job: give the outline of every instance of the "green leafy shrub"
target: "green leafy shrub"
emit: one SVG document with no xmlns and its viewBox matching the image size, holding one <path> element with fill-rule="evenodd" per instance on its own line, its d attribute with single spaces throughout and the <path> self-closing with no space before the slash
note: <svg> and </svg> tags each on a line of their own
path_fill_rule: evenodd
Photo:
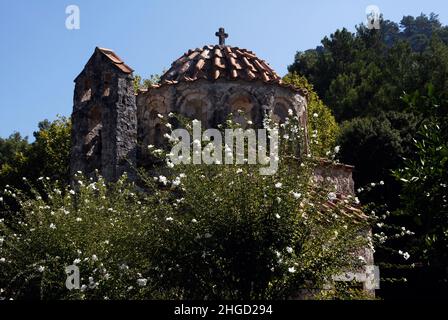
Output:
<svg viewBox="0 0 448 320">
<path fill-rule="evenodd" d="M 167 161 L 168 168 L 160 168 L 158 173 L 143 172 L 138 186 L 128 181 L 125 176 L 116 183 L 106 184 L 100 176 L 96 182 L 77 175 L 73 188 L 69 186 L 58 189 L 47 178 L 38 179 L 39 188 L 31 188 L 35 195 L 31 197 L 9 187 L 5 192 L 18 202 L 22 219 L 0 222 L 0 286 L 3 298 L 80 299 L 284 299 L 295 295 L 302 289 L 321 288 L 330 282 L 333 275 L 360 267 L 362 262 L 356 253 L 370 242 L 365 235 L 367 223 L 346 214 L 344 207 L 355 199 L 329 206 L 334 186 L 318 184 L 312 179 L 313 163 L 310 159 L 297 157 L 293 147 L 297 136 L 298 120 L 296 116 L 281 129 L 295 134 L 281 134 L 279 169 L 275 175 L 263 176 L 258 173 L 259 165 L 172 165 Z M 80 268 L 81 288 L 69 291 L 65 286 L 65 267 L 74 264 Z M 163 150 L 153 150 L 155 154 L 163 154 Z M 6 213 L 15 217 L 15 211 Z"/>
<path fill-rule="evenodd" d="M 335 146 L 335 141 L 339 132 L 339 128 L 333 115 L 331 110 L 325 105 L 314 90 L 312 84 L 309 83 L 306 78 L 294 72 L 286 75 L 282 80 L 286 83 L 291 84 L 297 87 L 306 89 L 308 92 L 308 104 L 307 108 L 308 126 L 308 131 L 311 143 L 311 150 L 313 155 L 322 157 L 327 155 Z"/>
</svg>

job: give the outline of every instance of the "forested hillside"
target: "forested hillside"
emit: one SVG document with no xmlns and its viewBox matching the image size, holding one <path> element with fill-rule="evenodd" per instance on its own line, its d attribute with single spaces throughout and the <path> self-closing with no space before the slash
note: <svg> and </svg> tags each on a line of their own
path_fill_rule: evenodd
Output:
<svg viewBox="0 0 448 320">
<path fill-rule="evenodd" d="M 392 292 L 413 295 L 428 296 L 442 294 L 448 280 L 447 270 L 448 234 L 447 188 L 448 168 L 448 27 L 443 25 L 436 14 L 423 15 L 416 17 L 406 16 L 398 23 L 383 19 L 380 30 L 370 30 L 363 25 L 357 26 L 354 34 L 343 28 L 322 39 L 321 46 L 296 54 L 293 64 L 289 66 L 289 71 L 305 76 L 323 101 L 332 111 L 341 128 L 337 143 L 341 146 L 340 161 L 356 166 L 354 177 L 360 198 L 378 215 L 386 215 L 385 224 L 379 222 L 375 230 L 382 244 L 377 251 L 377 262 L 381 264 L 384 277 L 381 291 L 386 296 Z M 399 224 L 406 229 L 404 237 L 400 238 Z M 407 253 L 404 260 L 401 253 Z"/>
</svg>

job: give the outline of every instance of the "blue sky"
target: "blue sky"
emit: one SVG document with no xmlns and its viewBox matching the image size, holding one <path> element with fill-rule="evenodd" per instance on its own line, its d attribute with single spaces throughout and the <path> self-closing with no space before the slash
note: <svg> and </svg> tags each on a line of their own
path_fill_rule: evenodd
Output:
<svg viewBox="0 0 448 320">
<path fill-rule="evenodd" d="M 144 77 L 157 73 L 169 67 L 172 62 L 190 48 L 218 43 L 214 34 L 220 26 L 225 27 L 230 36 L 225 43 L 253 50 L 261 58 L 267 60 L 280 75 L 284 75 L 288 65 L 292 63 L 295 52 L 315 47 L 323 37 L 344 26 L 353 31 L 355 25 L 365 21 L 365 7 L 372 4 L 378 6 L 386 19 L 399 21 L 403 15 L 436 12 L 443 24 L 448 24 L 448 0 L 402 0 L 398 1 L 368 0 L 310 0 L 306 1 L 288 0 L 230 0 L 222 1 L 191 0 L 187 1 L 177 0 L 42 0 L 38 1 L 20 0 L 0 0 L 0 38 L 1 42 L 0 59 L 2 74 L 0 78 L 0 137 L 6 137 L 16 130 L 31 137 L 39 121 L 45 119 L 55 120 L 57 114 L 69 116 L 72 108 L 73 80 L 82 69 L 96 46 L 111 48 L 128 64 Z M 65 25 L 66 15 L 65 8 L 72 3 L 80 7 L 81 21 L 80 30 L 66 30 Z"/>
</svg>

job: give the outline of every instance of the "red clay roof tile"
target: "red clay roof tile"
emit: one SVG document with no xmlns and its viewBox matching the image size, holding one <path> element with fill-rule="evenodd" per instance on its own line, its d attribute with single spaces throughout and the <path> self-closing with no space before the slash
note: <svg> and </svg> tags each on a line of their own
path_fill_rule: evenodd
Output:
<svg viewBox="0 0 448 320">
<path fill-rule="evenodd" d="M 241 79 L 251 81 L 260 80 L 264 82 L 275 83 L 281 84 L 281 79 L 269 65 L 264 61 L 256 57 L 252 51 L 228 46 L 214 45 L 216 46 L 206 46 L 194 50 L 190 50 L 172 64 L 171 68 L 161 77 L 161 84 L 169 84 L 171 80 L 184 81 L 194 81 L 199 79 L 214 80 L 222 79 L 235 80 Z"/>
<path fill-rule="evenodd" d="M 113 62 L 115 66 L 116 66 L 122 71 L 125 73 L 132 73 L 134 70 L 123 62 L 119 56 L 115 54 L 115 52 L 110 49 L 102 48 L 98 47 L 95 49 L 102 53 L 109 59 Z"/>
</svg>

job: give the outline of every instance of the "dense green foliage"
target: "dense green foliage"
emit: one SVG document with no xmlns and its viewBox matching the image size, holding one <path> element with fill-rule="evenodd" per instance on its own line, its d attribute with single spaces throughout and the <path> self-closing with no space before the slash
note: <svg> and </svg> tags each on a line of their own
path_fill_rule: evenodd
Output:
<svg viewBox="0 0 448 320">
<path fill-rule="evenodd" d="M 0 222 L 0 284 L 3 296 L 17 298 L 68 299 L 151 299 L 155 298 L 214 299 L 283 299 L 296 295 L 299 289 L 322 288 L 324 284 L 331 284 L 331 276 L 362 266 L 363 262 L 356 253 L 370 241 L 365 235 L 367 221 L 345 216 L 345 202 L 323 209 L 335 187 L 315 183 L 311 176 L 313 165 L 307 157 L 300 162 L 295 156 L 294 146 L 297 136 L 286 133 L 298 132 L 297 117 L 284 127 L 281 143 L 280 166 L 276 175 L 267 176 L 259 175 L 259 165 L 178 165 L 161 169 L 165 174 L 143 173 L 140 188 L 127 182 L 125 177 L 116 183 L 106 185 L 101 178 L 97 181 L 87 180 L 78 175 L 75 189 L 55 186 L 45 178 L 38 180 L 39 188 L 34 189 L 31 197 L 16 189 L 7 188 L 6 194 L 17 200 L 21 218 L 9 223 Z M 82 277 L 80 290 L 69 291 L 65 287 L 65 267 L 74 264 L 78 266 Z M 353 291 L 336 291 L 342 296 L 353 297 Z M 153 150 L 154 154 L 166 159 L 162 150 Z M 330 290 L 324 298 L 332 298 L 337 293 Z M 349 198 L 346 205 L 354 205 L 355 199 Z M 7 213 L 16 216 L 14 210 Z"/>
<path fill-rule="evenodd" d="M 349 120 L 355 117 L 372 115 L 376 116 L 378 111 L 402 111 L 407 108 L 407 104 L 401 100 L 403 92 L 410 93 L 416 92 L 425 93 L 427 84 L 431 83 L 436 91 L 442 93 L 446 99 L 448 84 L 446 75 L 448 70 L 448 27 L 442 26 L 435 15 L 428 16 L 423 15 L 416 18 L 405 16 L 399 24 L 387 20 L 382 22 L 380 30 L 369 30 L 363 25 L 357 27 L 355 35 L 344 29 L 338 30 L 329 37 L 325 37 L 322 41 L 322 46 L 315 49 L 297 53 L 295 61 L 289 68 L 289 72 L 296 72 L 306 77 L 313 85 L 316 91 L 326 105 L 332 109 L 338 121 Z"/>
<path fill-rule="evenodd" d="M 308 103 L 307 110 L 308 124 L 307 122 L 309 135 L 312 138 L 311 149 L 313 156 L 324 156 L 335 147 L 335 141 L 339 133 L 339 129 L 335 119 L 331 111 L 320 99 L 314 90 L 312 85 L 307 81 L 305 77 L 301 76 L 296 73 L 289 73 L 282 79 L 285 83 L 293 85 L 297 87 L 306 89 L 308 93 Z"/>
<path fill-rule="evenodd" d="M 151 76 L 147 79 L 142 78 L 140 75 L 135 75 L 134 78 L 134 84 L 133 82 L 135 92 L 138 92 L 139 89 L 146 89 L 153 85 L 157 84 L 160 80 L 160 75 L 156 74 L 152 75 L 149 75 Z"/>
<path fill-rule="evenodd" d="M 363 25 L 358 26 L 354 34 L 345 29 L 339 30 L 322 40 L 322 46 L 303 52 L 298 52 L 289 70 L 305 76 L 313 85 L 319 95 L 341 123 L 341 132 L 336 143 L 341 146 L 340 161 L 355 165 L 354 178 L 361 200 L 379 213 L 383 211 L 386 224 L 402 226 L 415 235 L 410 239 L 398 240 L 399 233 L 392 227 L 389 236 L 380 222 L 376 231 L 383 243 L 377 247 L 376 262 L 383 267 L 383 280 L 399 278 L 404 275 L 409 278 L 402 291 L 393 291 L 393 287 L 383 284 L 381 292 L 384 296 L 438 294 L 436 288 L 441 288 L 442 282 L 447 287 L 446 256 L 448 249 L 446 238 L 447 219 L 445 182 L 447 169 L 445 154 L 448 131 L 446 125 L 448 121 L 448 27 L 441 24 L 435 14 L 427 16 L 423 14 L 417 17 L 405 16 L 399 24 L 385 20 L 381 21 L 381 30 L 369 30 Z M 406 260 L 413 271 L 406 270 L 405 266 L 393 267 L 401 264 L 404 251 L 411 254 Z"/>
<path fill-rule="evenodd" d="M 68 182 L 69 176 L 69 166 L 71 142 L 71 125 L 68 119 L 62 117 L 52 122 L 45 120 L 39 123 L 39 130 L 34 133 L 35 142 L 29 144 L 26 138 L 21 138 L 20 134 L 14 134 L 7 139 L 0 139 L 0 188 L 8 185 L 20 187 L 23 186 L 22 178 L 26 177 L 34 180 L 41 176 L 47 176 L 54 180 L 58 180 L 62 182 Z"/>
</svg>

